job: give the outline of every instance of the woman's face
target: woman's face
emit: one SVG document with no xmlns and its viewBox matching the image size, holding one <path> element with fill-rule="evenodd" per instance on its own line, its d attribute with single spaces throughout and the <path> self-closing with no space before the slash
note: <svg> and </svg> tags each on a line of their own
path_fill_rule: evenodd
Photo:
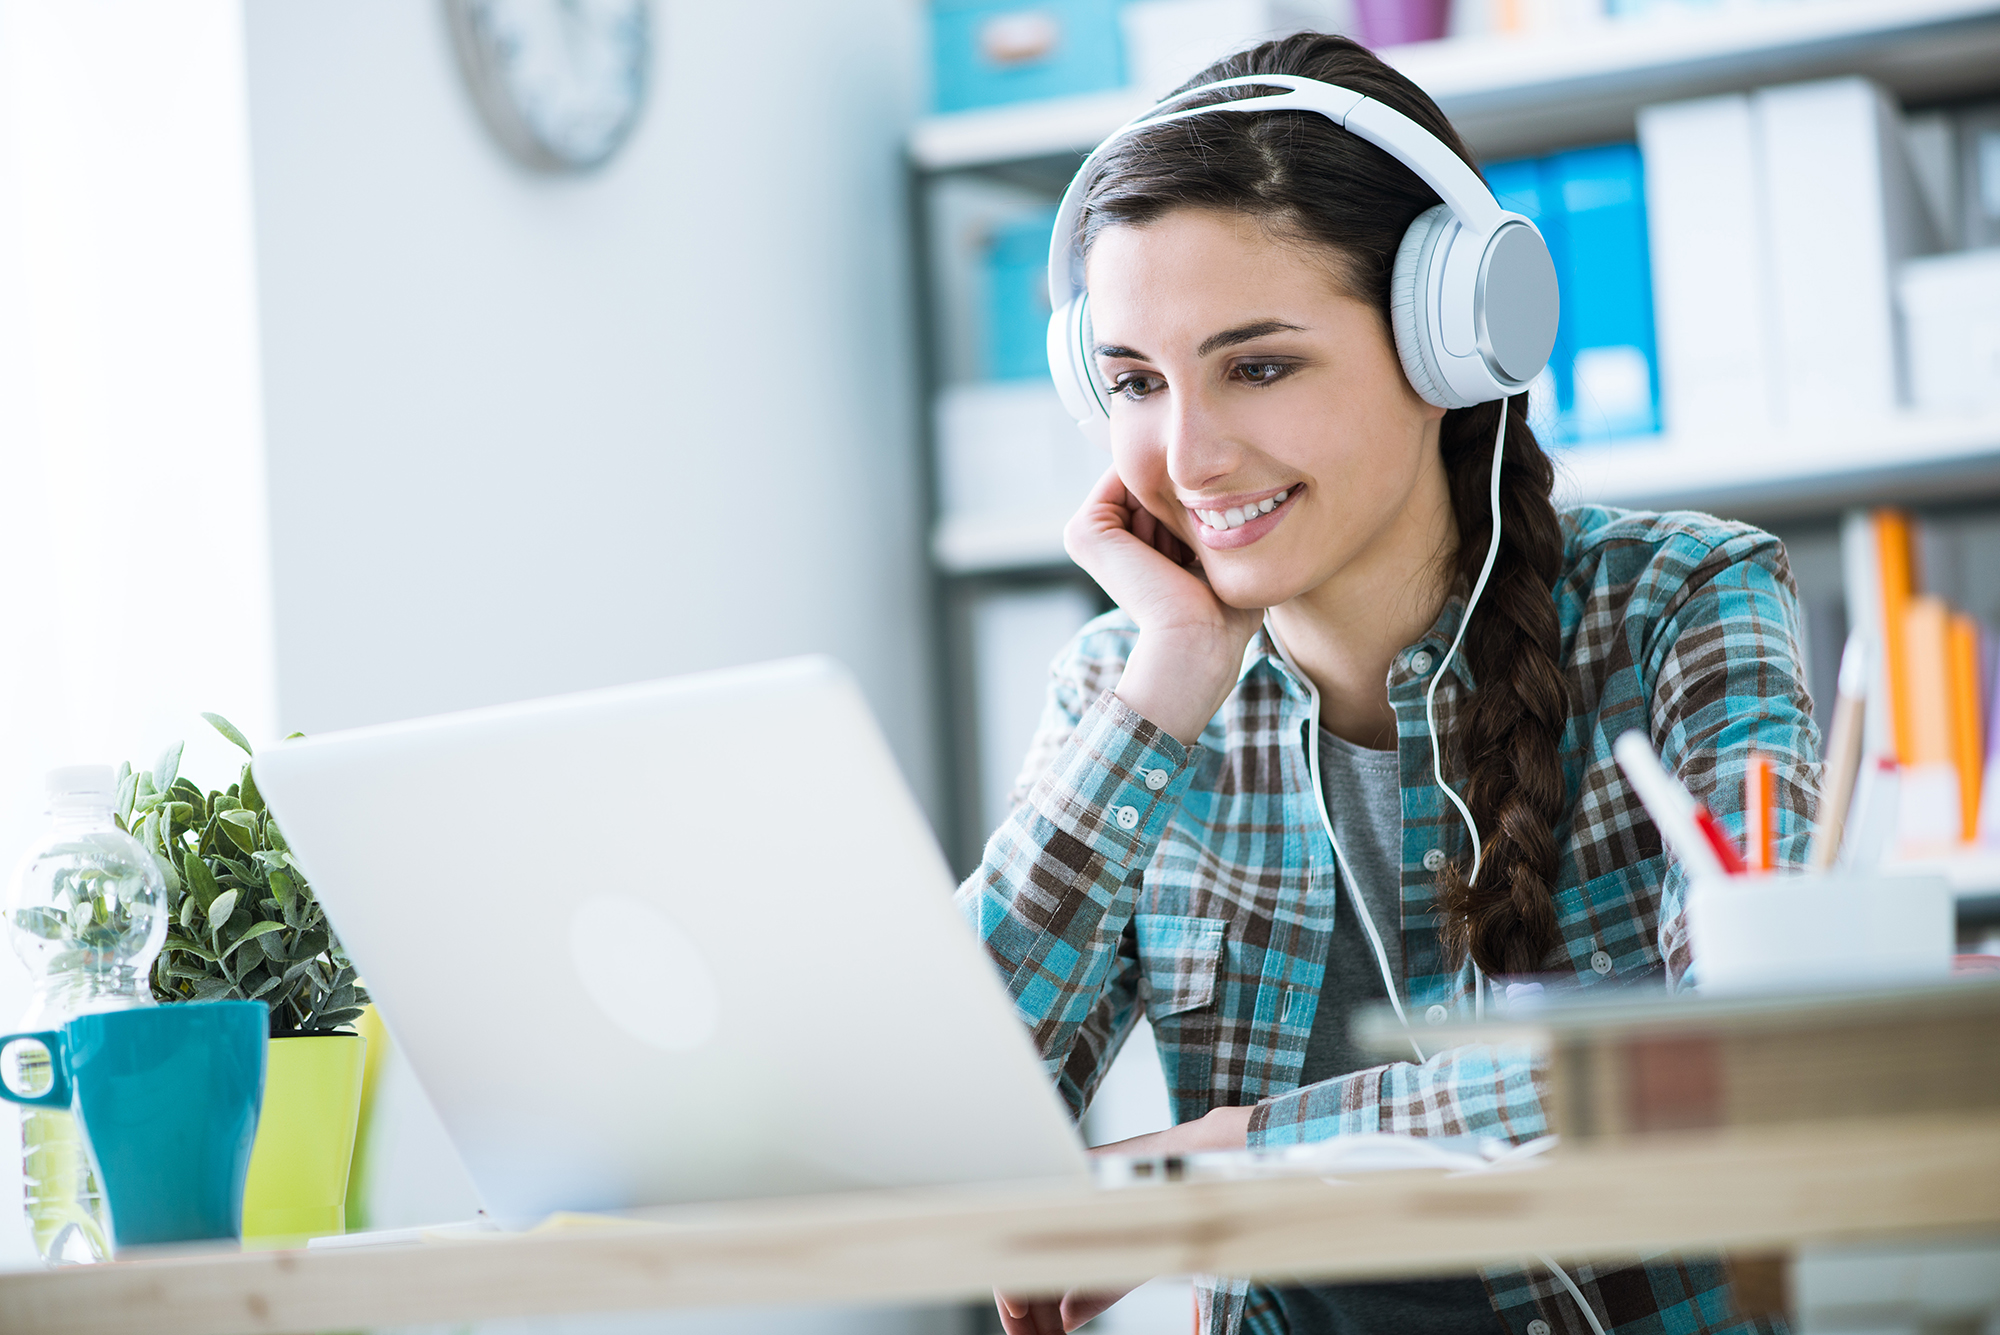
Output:
<svg viewBox="0 0 2000 1335">
<path fill-rule="evenodd" d="M 1437 435 L 1443 410 L 1426 403 L 1410 388 L 1381 315 L 1341 289 L 1332 255 L 1303 243 L 1277 238 L 1247 214 L 1182 208 L 1148 224 L 1108 226 L 1096 236 L 1088 256 L 1087 277 L 1100 383 L 1112 389 L 1110 431 L 1114 460 L 1127 489 L 1195 551 L 1215 592 L 1232 607 L 1274 607 L 1340 578 L 1371 585 L 1392 566 L 1434 561 L 1451 522 Z"/>
</svg>

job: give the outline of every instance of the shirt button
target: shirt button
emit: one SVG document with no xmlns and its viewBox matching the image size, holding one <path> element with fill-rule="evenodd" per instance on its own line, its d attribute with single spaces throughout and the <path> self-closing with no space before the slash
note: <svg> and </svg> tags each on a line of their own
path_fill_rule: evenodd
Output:
<svg viewBox="0 0 2000 1335">
<path fill-rule="evenodd" d="M 1154 769 L 1146 772 L 1145 781 L 1146 787 L 1153 791 L 1158 791 L 1164 788 L 1169 780 L 1168 772 L 1163 769 Z"/>
<path fill-rule="evenodd" d="M 1606 975 L 1612 970 L 1613 964 L 1611 957 L 1605 951 L 1597 950 L 1590 957 L 1590 966 L 1598 975 Z"/>
<path fill-rule="evenodd" d="M 1446 1007 L 1441 1004 L 1434 1004 L 1425 1011 L 1425 1018 L 1427 1022 L 1433 1025 L 1444 1023 L 1449 1017 L 1449 1012 Z"/>
<path fill-rule="evenodd" d="M 1427 651 L 1419 650 L 1411 655 L 1409 662 L 1411 670 L 1419 676 L 1427 674 L 1432 668 L 1434 664 L 1433 656 Z"/>
<path fill-rule="evenodd" d="M 1139 812 L 1132 806 L 1121 806 L 1113 809 L 1113 814 L 1117 823 L 1122 829 L 1131 830 L 1139 823 Z"/>
<path fill-rule="evenodd" d="M 1527 1324 L 1527 1335 L 1551 1335 L 1551 1327 L 1547 1321 L 1540 1319 L 1536 1319 Z"/>
<path fill-rule="evenodd" d="M 1442 869 L 1446 862 L 1446 856 L 1442 849 L 1432 848 L 1425 853 L 1422 860 L 1422 864 L 1426 871 L 1436 872 Z"/>
</svg>

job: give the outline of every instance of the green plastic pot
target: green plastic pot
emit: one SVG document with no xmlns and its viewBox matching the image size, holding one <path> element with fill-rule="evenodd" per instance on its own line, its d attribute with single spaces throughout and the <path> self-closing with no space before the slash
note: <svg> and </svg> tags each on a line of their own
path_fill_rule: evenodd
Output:
<svg viewBox="0 0 2000 1335">
<path fill-rule="evenodd" d="M 362 1095 L 367 1040 L 351 1033 L 278 1038 L 270 1040 L 264 1098 L 245 1189 L 243 1231 L 245 1245 L 266 1247 L 295 1245 L 310 1237 L 344 1232 L 346 1195 Z"/>
</svg>

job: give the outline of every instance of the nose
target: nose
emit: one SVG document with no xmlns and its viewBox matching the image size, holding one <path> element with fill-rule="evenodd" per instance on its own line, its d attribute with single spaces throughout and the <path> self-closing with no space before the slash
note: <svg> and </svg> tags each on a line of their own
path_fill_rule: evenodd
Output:
<svg viewBox="0 0 2000 1335">
<path fill-rule="evenodd" d="M 1182 491 L 1212 489 L 1236 470 L 1242 455 L 1242 446 L 1232 438 L 1227 421 L 1210 395 L 1201 388 L 1172 394 L 1164 427 L 1167 469 L 1170 480 Z"/>
</svg>

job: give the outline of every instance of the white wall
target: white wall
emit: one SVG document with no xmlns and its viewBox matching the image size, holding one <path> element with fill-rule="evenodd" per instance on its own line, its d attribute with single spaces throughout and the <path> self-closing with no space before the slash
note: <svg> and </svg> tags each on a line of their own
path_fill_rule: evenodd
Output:
<svg viewBox="0 0 2000 1335">
<path fill-rule="evenodd" d="M 248 42 L 272 505 L 280 702 L 284 725 L 312 731 L 817 650 L 833 652 L 858 672 L 919 792 L 931 793 L 919 492 L 912 419 L 912 348 L 899 143 L 911 108 L 919 7 L 910 0 L 782 1 L 726 5 L 656 1 L 657 78 L 642 124 L 608 168 L 585 178 L 536 176 L 504 159 L 480 124 L 452 59 L 441 4 L 400 0 L 250 0 Z"/>
</svg>

